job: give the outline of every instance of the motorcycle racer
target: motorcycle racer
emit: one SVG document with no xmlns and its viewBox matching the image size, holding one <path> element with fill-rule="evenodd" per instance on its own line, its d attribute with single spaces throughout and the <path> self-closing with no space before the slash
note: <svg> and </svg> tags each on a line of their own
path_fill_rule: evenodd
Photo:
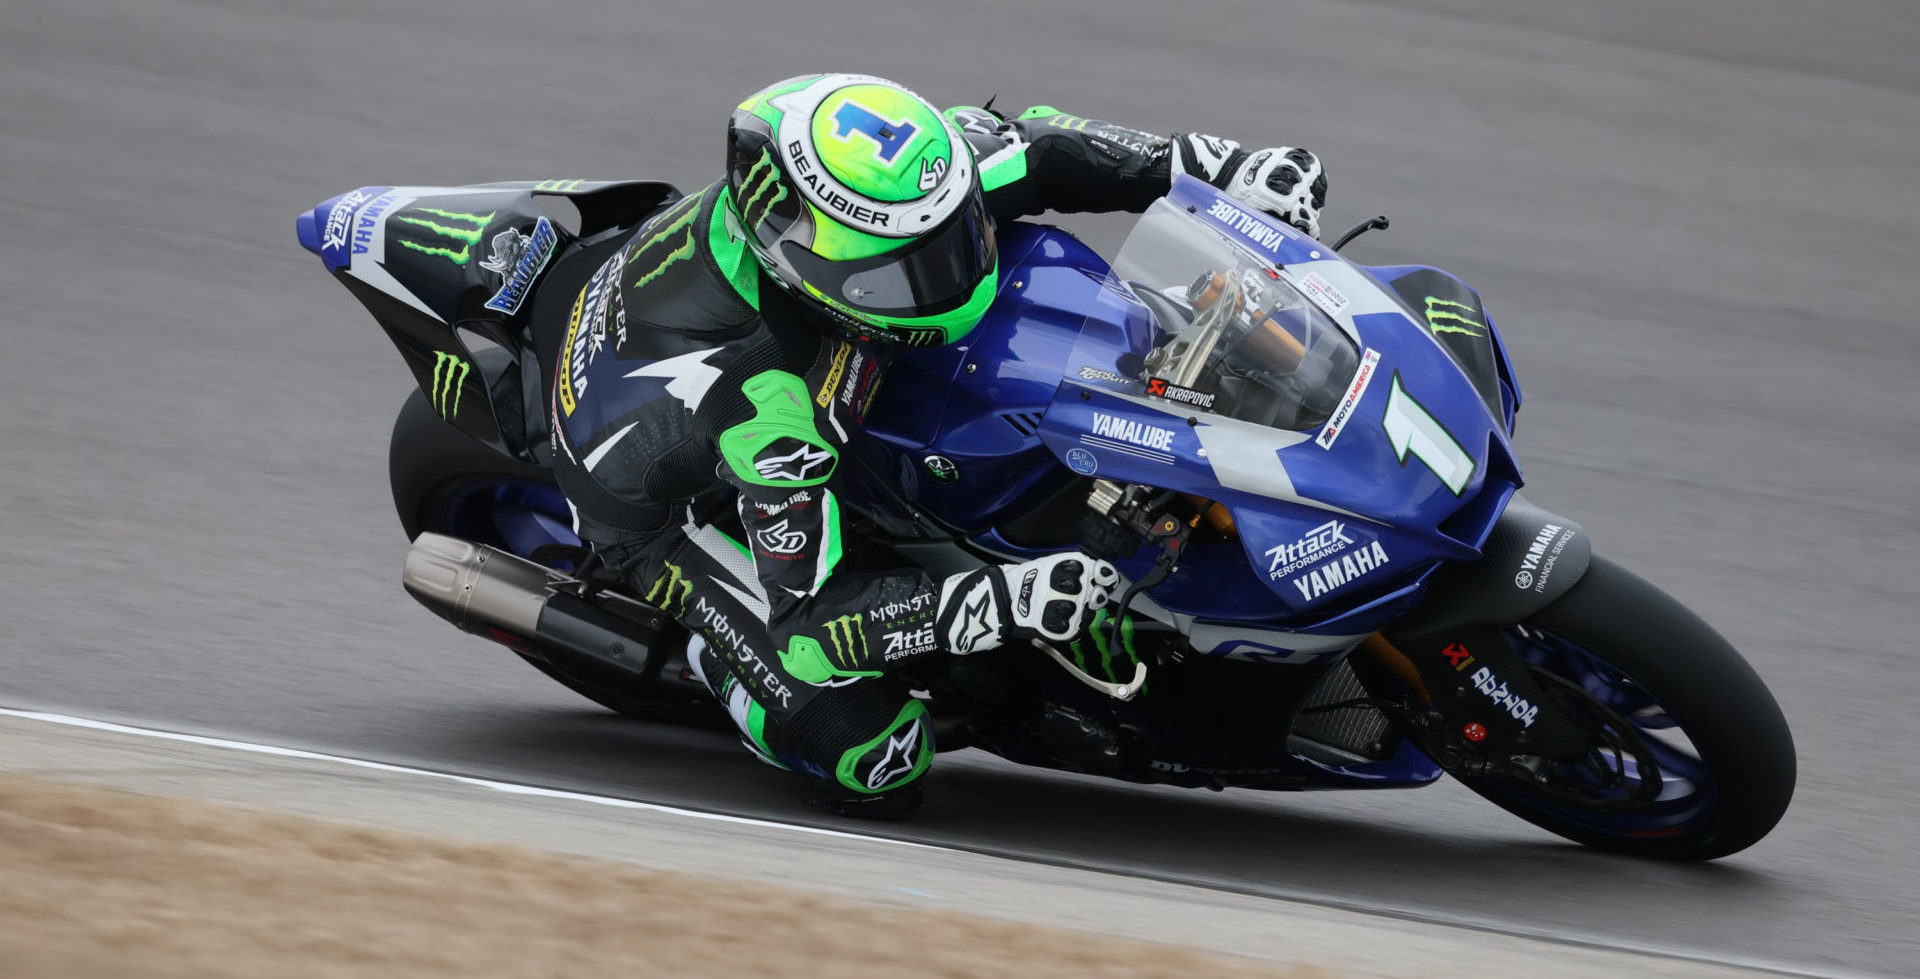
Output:
<svg viewBox="0 0 1920 979">
<path fill-rule="evenodd" d="M 1318 159 L 1298 147 L 1245 151 L 1234 141 L 1201 134 L 1158 136 L 1037 106 L 1010 119 L 985 107 L 939 111 L 903 86 L 871 76 L 825 73 L 788 79 L 747 98 L 730 117 L 727 176 L 661 209 L 600 267 L 576 297 L 558 353 L 552 400 L 555 474 L 573 510 L 577 532 L 645 598 L 693 631 L 688 664 L 728 710 L 749 747 L 766 761 L 812 778 L 821 805 L 849 815 L 888 815 L 912 808 L 935 749 L 926 709 L 891 672 L 932 655 L 965 655 L 1035 638 L 1064 646 L 1080 638 L 1119 579 L 1112 565 L 1072 552 L 933 579 L 922 571 L 856 572 L 837 491 L 852 474 L 842 453 L 876 392 L 893 348 L 957 343 L 975 326 L 1000 288 L 994 224 L 1047 211 L 1141 211 L 1167 191 L 1175 173 L 1192 174 L 1315 235 L 1327 184 Z"/>
</svg>

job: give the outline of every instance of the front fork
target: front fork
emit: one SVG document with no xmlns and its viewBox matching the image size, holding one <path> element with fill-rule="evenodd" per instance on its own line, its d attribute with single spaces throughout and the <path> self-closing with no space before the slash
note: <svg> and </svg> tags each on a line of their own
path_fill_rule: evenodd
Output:
<svg viewBox="0 0 1920 979">
<path fill-rule="evenodd" d="M 1534 675 L 1503 632 L 1563 595 L 1586 572 L 1591 548 L 1583 530 L 1572 521 L 1536 507 L 1516 496 L 1496 523 L 1477 562 L 1446 567 L 1434 575 L 1422 603 L 1387 629 L 1364 640 L 1360 650 L 1400 680 L 1410 691 L 1401 719 L 1448 769 L 1479 775 L 1510 767 L 1518 757 L 1567 756 L 1584 752 L 1592 741 L 1591 725 L 1582 717 L 1564 710 Z"/>
</svg>

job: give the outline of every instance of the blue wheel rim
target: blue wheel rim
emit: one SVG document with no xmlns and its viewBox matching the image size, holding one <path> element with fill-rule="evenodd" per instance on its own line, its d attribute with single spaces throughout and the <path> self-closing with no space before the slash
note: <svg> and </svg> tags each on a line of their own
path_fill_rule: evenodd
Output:
<svg viewBox="0 0 1920 979">
<path fill-rule="evenodd" d="M 1718 813 L 1720 796 L 1712 765 L 1686 731 L 1684 720 L 1631 677 L 1575 642 L 1533 627 L 1521 626 L 1502 631 L 1524 661 L 1578 688 L 1630 727 L 1658 768 L 1659 794 L 1651 803 L 1627 811 L 1598 811 L 1564 803 L 1522 783 L 1501 780 L 1484 783 L 1481 788 L 1517 806 L 1590 831 L 1625 838 L 1650 839 L 1683 836 L 1705 827 Z M 1591 793 L 1596 800 L 1627 799 L 1645 783 L 1636 758 L 1615 750 L 1610 759 L 1604 750 L 1597 756 L 1615 763 L 1614 771 L 1625 779 L 1623 786 L 1610 786 L 1602 776 L 1605 765 L 1550 764 L 1544 769 L 1571 790 Z"/>
</svg>

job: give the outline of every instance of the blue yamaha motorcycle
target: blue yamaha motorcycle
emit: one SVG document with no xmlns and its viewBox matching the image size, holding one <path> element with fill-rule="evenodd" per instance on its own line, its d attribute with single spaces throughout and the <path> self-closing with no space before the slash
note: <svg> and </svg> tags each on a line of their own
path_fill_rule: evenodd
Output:
<svg viewBox="0 0 1920 979">
<path fill-rule="evenodd" d="M 1726 640 L 1675 600 L 1592 551 L 1579 523 L 1526 502 L 1511 438 L 1521 394 L 1495 326 L 1474 289 L 1433 267 L 1359 267 L 1337 250 L 1378 218 L 1327 246 L 1184 177 L 1145 214 L 1111 264 L 1061 230 L 1019 222 L 999 229 L 1001 294 L 964 345 L 900 351 L 848 456 L 855 529 L 880 567 L 922 566 L 934 575 L 1076 547 L 1115 561 L 1127 582 L 1081 643 L 944 658 L 909 677 L 936 717 L 942 751 L 974 746 L 1029 765 L 1191 787 L 1286 790 L 1420 787 L 1447 773 L 1514 815 L 1580 843 L 1660 859 L 1715 859 L 1754 844 L 1778 822 L 1793 795 L 1796 761 L 1790 733 L 1769 690 Z M 685 668 L 685 634 L 665 615 L 595 576 L 549 470 L 547 400 L 558 330 L 585 279 L 676 191 L 663 183 L 566 180 L 454 187 L 360 188 L 299 215 L 299 237 L 385 328 L 419 380 L 393 429 L 389 464 L 396 508 L 412 541 L 403 580 L 412 595 L 459 627 L 504 644 L 557 681 L 611 709 L 649 720 L 726 726 L 726 716 Z"/>
</svg>

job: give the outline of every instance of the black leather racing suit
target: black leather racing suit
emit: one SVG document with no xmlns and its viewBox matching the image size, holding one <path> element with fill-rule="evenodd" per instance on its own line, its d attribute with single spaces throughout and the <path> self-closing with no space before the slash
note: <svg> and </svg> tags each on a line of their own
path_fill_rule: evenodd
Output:
<svg viewBox="0 0 1920 979">
<path fill-rule="evenodd" d="M 838 496 L 840 451 L 861 422 L 890 354 L 876 344 L 836 338 L 767 277 L 728 222 L 724 180 L 656 212 L 593 276 L 576 299 L 559 355 L 552 400 L 556 474 L 574 509 L 578 532 L 625 572 L 636 594 L 663 608 L 697 635 L 689 659 L 763 759 L 817 778 L 833 793 L 852 799 L 889 793 L 919 778 L 933 758 L 933 742 L 924 707 L 887 671 L 941 650 L 933 626 L 940 585 L 922 573 L 852 574 L 837 570 L 848 547 Z M 974 151 L 989 210 L 997 222 L 1053 211 L 1141 211 L 1167 191 L 1175 158 L 1196 175 L 1221 182 L 1246 155 L 1230 142 L 1194 135 L 1161 137 L 1040 107 L 1009 120 L 982 108 L 948 110 Z M 722 458 L 722 435 L 729 444 L 768 433 L 751 457 Z M 710 523 L 728 509 L 738 514 L 737 540 Z"/>
</svg>

